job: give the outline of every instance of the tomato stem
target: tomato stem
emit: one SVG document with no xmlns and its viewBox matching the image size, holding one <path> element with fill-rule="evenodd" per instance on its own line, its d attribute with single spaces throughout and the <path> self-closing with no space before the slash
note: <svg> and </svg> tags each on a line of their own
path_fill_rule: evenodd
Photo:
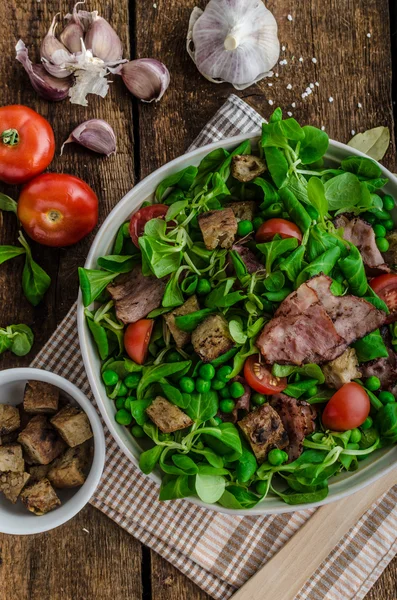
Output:
<svg viewBox="0 0 397 600">
<path fill-rule="evenodd" d="M 17 130 L 15 129 L 9 129 L 2 132 L 1 136 L 2 142 L 6 145 L 13 146 L 18 144 L 19 142 L 19 134 Z"/>
</svg>

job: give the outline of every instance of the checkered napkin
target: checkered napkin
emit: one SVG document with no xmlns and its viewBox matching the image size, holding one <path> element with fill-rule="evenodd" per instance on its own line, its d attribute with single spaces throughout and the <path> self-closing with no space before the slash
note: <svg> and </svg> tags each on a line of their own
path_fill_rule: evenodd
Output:
<svg viewBox="0 0 397 600">
<path fill-rule="evenodd" d="M 142 542 L 160 554 L 178 568 L 215 599 L 226 599 L 280 549 L 283 545 L 312 515 L 313 510 L 270 516 L 237 516 L 225 515 L 201 508 L 183 500 L 162 503 L 158 501 L 158 485 L 142 474 L 122 453 L 105 426 L 107 449 L 106 466 L 102 480 L 91 503 L 98 508 Z M 397 485 L 371 507 L 352 530 L 344 537 L 298 594 L 295 600 L 346 600 L 363 598 L 397 551 Z M 35 360 L 33 366 L 56 372 L 73 382 L 94 402 L 84 369 L 77 336 L 75 305 Z M 198 136 L 191 149 L 220 139 L 258 130 L 263 118 L 235 95 L 231 95 Z"/>
</svg>

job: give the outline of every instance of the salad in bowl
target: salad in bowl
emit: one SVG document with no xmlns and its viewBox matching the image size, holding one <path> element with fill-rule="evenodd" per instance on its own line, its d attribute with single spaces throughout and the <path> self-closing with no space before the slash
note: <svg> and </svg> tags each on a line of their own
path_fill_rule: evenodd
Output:
<svg viewBox="0 0 397 600">
<path fill-rule="evenodd" d="M 161 474 L 160 500 L 191 497 L 224 510 L 256 510 L 269 499 L 292 506 L 326 502 L 333 481 L 351 476 L 380 451 L 397 443 L 397 356 L 395 352 L 397 311 L 397 237 L 393 222 L 394 198 L 381 190 L 389 183 L 385 170 L 367 156 L 343 152 L 339 164 L 328 160 L 328 134 L 312 126 L 301 127 L 294 118 L 283 119 L 281 109 L 275 111 L 257 141 L 251 138 L 234 147 L 218 145 L 194 164 L 170 172 L 156 186 L 154 197 L 142 203 L 131 216 L 124 198 L 124 218 L 107 253 L 88 260 L 88 268 L 80 268 L 81 313 L 98 357 L 94 391 L 111 406 L 117 426 L 124 428 L 122 442 L 139 446 L 139 465 L 144 474 Z"/>
</svg>

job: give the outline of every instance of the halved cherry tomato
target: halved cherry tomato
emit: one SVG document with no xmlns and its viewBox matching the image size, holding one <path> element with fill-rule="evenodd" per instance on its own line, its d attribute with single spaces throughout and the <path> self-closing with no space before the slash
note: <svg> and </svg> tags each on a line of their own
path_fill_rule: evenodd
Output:
<svg viewBox="0 0 397 600">
<path fill-rule="evenodd" d="M 161 204 L 154 204 L 140 209 L 131 217 L 130 224 L 130 235 L 133 242 L 135 246 L 139 248 L 138 238 L 143 235 L 145 226 L 148 221 L 154 218 L 164 218 L 169 208 L 167 205 Z"/>
<path fill-rule="evenodd" d="M 255 241 L 261 243 L 271 241 L 276 234 L 279 234 L 283 238 L 295 238 L 302 242 L 302 234 L 299 228 L 293 223 L 287 220 L 280 218 L 273 218 L 263 223 L 256 232 Z"/>
<path fill-rule="evenodd" d="M 150 339 L 154 324 L 154 319 L 142 319 L 129 325 L 126 329 L 124 336 L 124 343 L 125 349 L 129 357 L 135 362 L 140 365 L 144 364 L 147 356 Z"/>
<path fill-rule="evenodd" d="M 55 142 L 53 130 L 47 120 L 30 108 L 20 105 L 13 105 L 0 108 L 0 180 L 9 184 L 21 184 L 28 181 L 45 170 L 52 160 L 55 152 Z"/>
<path fill-rule="evenodd" d="M 249 386 L 259 393 L 267 395 L 281 393 L 287 386 L 287 380 L 285 377 L 281 378 L 273 376 L 270 369 L 258 361 L 258 356 L 253 355 L 248 357 L 244 365 L 244 376 Z"/>
<path fill-rule="evenodd" d="M 369 414 L 370 410 L 370 400 L 365 390 L 358 384 L 354 382 L 350 382 L 343 385 L 331 398 L 328 402 L 322 415 L 322 421 L 325 428 L 337 431 L 345 431 L 359 427 L 365 421 Z"/>
<path fill-rule="evenodd" d="M 89 234 L 98 222 L 98 198 L 92 189 L 83 181 L 75 176 L 64 174 L 47 173 L 38 176 L 23 187 L 18 202 L 17 214 L 27 234 L 35 241 L 41 244 L 54 247 L 68 246 L 77 242 Z"/>
<path fill-rule="evenodd" d="M 393 274 L 384 274 L 370 280 L 370 286 L 375 292 L 388 306 L 390 313 L 385 323 L 391 323 L 397 320 L 397 275 Z"/>
</svg>

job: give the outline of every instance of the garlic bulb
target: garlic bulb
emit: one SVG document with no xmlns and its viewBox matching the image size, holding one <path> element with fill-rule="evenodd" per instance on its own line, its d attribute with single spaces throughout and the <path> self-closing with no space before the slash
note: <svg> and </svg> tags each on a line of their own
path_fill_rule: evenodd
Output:
<svg viewBox="0 0 397 600">
<path fill-rule="evenodd" d="M 131 61 L 122 66 L 120 73 L 126 86 L 133 95 L 145 102 L 159 101 L 161 99 L 168 87 L 170 82 L 170 75 L 166 65 L 155 59 L 144 58 Z"/>
<path fill-rule="evenodd" d="M 116 152 L 116 136 L 111 126 L 106 121 L 99 119 L 91 119 L 81 124 L 74 129 L 62 146 L 61 151 L 61 156 L 65 144 L 75 142 L 95 152 L 109 156 Z"/>
<path fill-rule="evenodd" d="M 276 63 L 279 57 L 280 46 L 277 34 L 277 24 L 273 15 L 265 6 L 262 0 L 210 0 L 204 11 L 196 7 L 191 14 L 187 39 L 187 50 L 199 70 L 206 78 L 215 83 L 229 82 L 237 89 L 242 90 L 257 82 L 263 78 L 272 75 L 271 69 Z"/>
<path fill-rule="evenodd" d="M 28 56 L 28 52 L 26 46 L 20 39 L 16 46 L 16 59 L 22 64 L 30 79 L 32 86 L 39 95 L 46 100 L 59 101 L 63 100 L 68 96 L 70 87 L 73 85 L 72 77 L 60 79 L 51 76 L 41 64 L 32 64 Z"/>
</svg>

